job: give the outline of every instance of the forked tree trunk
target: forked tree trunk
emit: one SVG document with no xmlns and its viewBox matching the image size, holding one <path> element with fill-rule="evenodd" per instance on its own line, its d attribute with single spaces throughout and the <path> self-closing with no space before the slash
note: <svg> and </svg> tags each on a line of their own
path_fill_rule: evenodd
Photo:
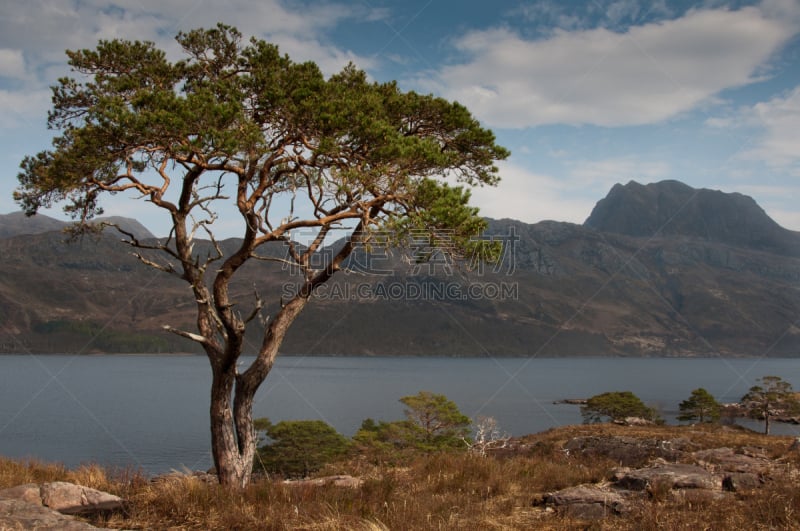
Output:
<svg viewBox="0 0 800 531">
<path fill-rule="evenodd" d="M 225 370 L 218 373 L 214 370 L 211 392 L 210 422 L 211 426 L 212 452 L 219 480 L 222 485 L 244 487 L 248 483 L 256 444 L 252 444 L 254 450 L 249 451 L 247 444 L 241 445 L 236 432 L 246 427 L 235 425 L 231 400 L 235 382 L 234 366 Z M 249 426 L 252 430 L 252 421 Z"/>
<path fill-rule="evenodd" d="M 227 366 L 218 368 L 212 364 L 213 377 L 212 381 L 210 415 L 213 457 L 220 484 L 230 487 L 243 488 L 249 484 L 256 450 L 257 440 L 253 424 L 252 411 L 255 394 L 268 374 L 289 327 L 308 302 L 308 295 L 292 300 L 277 314 L 266 331 L 259 355 L 250 367 L 241 374 L 237 374 L 236 363 L 239 353 L 229 358 L 235 360 Z"/>
</svg>

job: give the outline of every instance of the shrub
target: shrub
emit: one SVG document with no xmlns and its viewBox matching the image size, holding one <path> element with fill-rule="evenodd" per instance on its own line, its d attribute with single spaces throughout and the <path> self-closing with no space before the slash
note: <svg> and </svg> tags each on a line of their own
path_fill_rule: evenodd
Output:
<svg viewBox="0 0 800 531">
<path fill-rule="evenodd" d="M 327 423 L 317 420 L 282 421 L 274 425 L 266 419 L 258 419 L 257 427 L 265 431 L 269 442 L 258 449 L 258 454 L 254 467 L 258 469 L 263 466 L 266 472 L 280 474 L 287 477 L 304 477 L 346 454 L 350 448 L 350 442 Z"/>
</svg>

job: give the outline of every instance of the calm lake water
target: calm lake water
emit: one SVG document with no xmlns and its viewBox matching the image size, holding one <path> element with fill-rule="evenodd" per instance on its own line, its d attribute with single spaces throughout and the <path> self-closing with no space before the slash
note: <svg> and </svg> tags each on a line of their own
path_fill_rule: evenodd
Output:
<svg viewBox="0 0 800 531">
<path fill-rule="evenodd" d="M 696 387 L 704 387 L 721 402 L 735 402 L 763 375 L 778 375 L 800 389 L 800 359 L 632 359 L 606 358 L 534 359 L 353 358 L 281 357 L 256 398 L 255 415 L 276 421 L 288 419 L 322 419 L 350 437 L 366 417 L 391 421 L 403 418 L 399 398 L 425 390 L 448 395 L 467 416 L 494 416 L 504 430 L 516 436 L 581 422 L 579 407 L 552 403 L 565 398 L 585 398 L 602 392 L 629 390 L 660 411 L 672 424 L 679 405 Z M 211 464 L 208 419 L 210 371 L 205 357 L 177 356 L 54 356 L 0 355 L 0 454 L 11 457 L 33 457 L 73 466 L 88 461 L 111 466 L 140 468 L 152 474 L 175 469 L 207 469 Z M 800 436 L 800 426 L 776 425 L 776 432 Z"/>
</svg>

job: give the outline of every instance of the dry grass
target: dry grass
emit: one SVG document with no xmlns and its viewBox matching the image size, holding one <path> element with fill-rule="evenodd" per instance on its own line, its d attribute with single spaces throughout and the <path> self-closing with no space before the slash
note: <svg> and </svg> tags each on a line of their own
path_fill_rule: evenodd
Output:
<svg viewBox="0 0 800 531">
<path fill-rule="evenodd" d="M 609 425 L 564 427 L 524 438 L 522 449 L 511 455 L 483 458 L 466 454 L 425 454 L 393 456 L 391 462 L 360 456 L 332 467 L 322 473 L 349 473 L 366 479 L 361 488 L 285 484 L 280 481 L 260 480 L 243 491 L 229 491 L 189 477 L 151 483 L 135 473 L 108 473 L 97 467 L 88 466 L 71 471 L 57 465 L 0 460 L 0 488 L 30 482 L 69 480 L 122 495 L 130 502 L 127 512 L 104 517 L 92 523 L 110 528 L 171 529 L 358 530 L 486 529 L 491 530 L 532 529 L 598 529 L 619 530 L 692 529 L 800 529 L 800 489 L 790 477 L 777 478 L 757 490 L 732 494 L 723 498 L 706 491 L 682 492 L 654 489 L 650 496 L 634 503 L 629 515 L 590 521 L 568 518 L 532 505 L 534 499 L 544 493 L 579 484 L 604 481 L 615 464 L 605 459 L 569 457 L 560 449 L 564 441 L 579 435 L 604 435 L 689 440 L 699 448 L 726 447 L 759 447 L 772 457 L 784 456 L 792 438 L 765 436 L 732 428 L 682 427 L 624 427 Z M 797 457 L 781 459 L 796 471 Z"/>
</svg>

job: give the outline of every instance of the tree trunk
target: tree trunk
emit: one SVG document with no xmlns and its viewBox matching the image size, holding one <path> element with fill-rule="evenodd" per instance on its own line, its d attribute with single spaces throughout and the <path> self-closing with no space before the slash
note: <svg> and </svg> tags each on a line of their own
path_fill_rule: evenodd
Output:
<svg viewBox="0 0 800 531">
<path fill-rule="evenodd" d="M 245 487 L 249 481 L 251 469 L 247 466 L 248 462 L 252 467 L 253 452 L 248 456 L 246 452 L 242 453 L 237 439 L 231 401 L 233 388 L 235 384 L 235 365 L 220 371 L 214 370 L 211 393 L 210 417 L 212 446 L 212 453 L 220 484 L 232 487 Z"/>
<path fill-rule="evenodd" d="M 765 411 L 765 434 L 769 436 L 770 428 L 770 415 L 769 411 Z"/>
<path fill-rule="evenodd" d="M 251 366 L 242 374 L 236 374 L 236 361 L 224 366 L 216 366 L 212 363 L 213 379 L 212 383 L 210 415 L 212 442 L 212 452 L 220 484 L 230 487 L 243 488 L 249 484 L 256 450 L 257 440 L 253 424 L 252 411 L 255 393 L 270 371 L 286 333 L 289 327 L 308 302 L 308 297 L 297 297 L 285 305 L 275 317 L 266 331 L 264 340 L 258 356 Z M 228 354 L 227 359 L 238 360 L 239 352 L 234 355 Z"/>
</svg>

